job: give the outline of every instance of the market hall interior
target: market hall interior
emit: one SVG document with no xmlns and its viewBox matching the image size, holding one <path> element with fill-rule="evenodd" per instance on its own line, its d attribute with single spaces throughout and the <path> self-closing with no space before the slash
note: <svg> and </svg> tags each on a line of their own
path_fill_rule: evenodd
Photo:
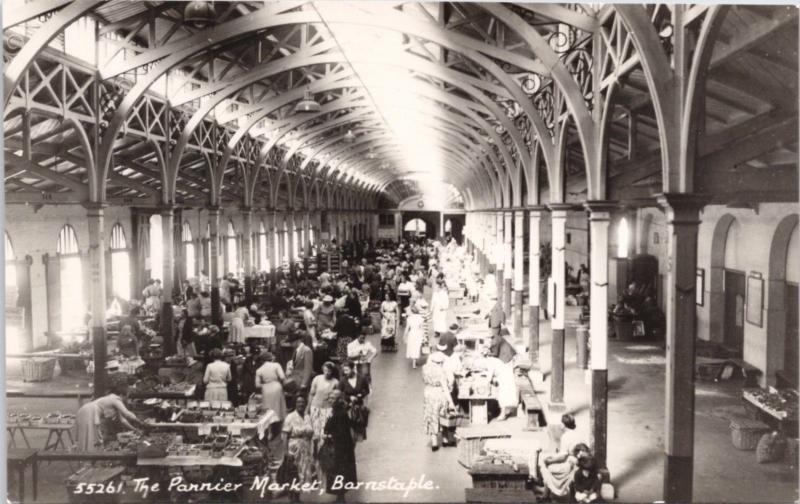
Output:
<svg viewBox="0 0 800 504">
<path fill-rule="evenodd" d="M 590 452 L 604 499 L 636 501 L 797 501 L 798 281 L 798 12 L 795 6 L 472 3 L 247 1 L 133 2 L 122 0 L 13 0 L 3 2 L 6 417 L 11 496 L 31 498 L 31 479 L 38 479 L 38 502 L 68 502 L 82 477 L 128 485 L 131 475 L 158 472 L 119 446 L 80 450 L 79 407 L 113 395 L 121 371 L 133 385 L 125 403 L 141 418 L 154 401 L 197 416 L 213 433 L 227 431 L 228 475 L 262 455 L 264 467 L 282 468 L 268 453 L 305 390 L 286 391 L 285 413 L 250 417 L 248 398 L 202 418 L 215 353 L 198 345 L 216 327 L 222 356 L 251 394 L 265 396 L 245 370 L 255 351 L 268 353 L 288 376 L 298 353 L 292 345 L 308 337 L 319 377 L 323 354 L 341 372 L 346 360 L 304 316 L 304 302 L 325 306 L 322 276 L 332 276 L 332 294 L 364 296 L 364 271 L 379 279 L 356 326 L 377 351 L 367 374 L 371 382 L 367 439 L 353 441 L 359 481 L 431 479 L 436 489 L 410 491 L 412 500 L 449 501 L 560 497 L 540 468 L 566 413 Z M 507 419 L 491 396 L 484 420 L 481 400 L 456 397 L 456 446 L 430 450 L 427 367 L 443 333 L 431 326 L 417 370 L 408 363 L 406 327 L 413 310 L 397 312 L 397 354 L 384 344 L 384 292 L 401 293 L 386 271 L 423 279 L 416 294 L 435 313 L 441 272 L 451 295 L 443 315 L 465 353 L 481 353 L 482 334 L 490 338 L 494 302 L 502 313 L 501 336 L 516 354 L 509 366 L 532 386 Z M 403 491 L 349 491 L 350 500 L 397 501 Z M 185 349 L 187 318 L 194 319 L 198 354 L 187 358 Z M 189 287 L 209 311 L 192 318 Z M 325 420 L 314 432 L 313 459 L 319 460 Z M 203 471 L 215 462 L 170 466 L 170 470 Z M 481 472 L 490 466 L 528 468 L 489 476 Z M 185 456 L 214 447 L 187 443 Z M 144 423 L 145 433 L 176 430 Z M 564 499 L 585 497 L 571 485 Z M 252 430 L 254 440 L 230 449 Z M 244 330 L 233 320 L 244 307 Z M 764 464 L 762 451 L 781 453 Z M 312 421 L 320 407 L 308 399 Z M 276 337 L 287 319 L 295 326 Z"/>
</svg>

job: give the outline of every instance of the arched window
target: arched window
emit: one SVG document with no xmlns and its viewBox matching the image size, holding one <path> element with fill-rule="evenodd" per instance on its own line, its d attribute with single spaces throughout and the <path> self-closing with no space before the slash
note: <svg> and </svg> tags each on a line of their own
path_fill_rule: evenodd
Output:
<svg viewBox="0 0 800 504">
<path fill-rule="evenodd" d="M 16 306 L 17 298 L 17 281 L 16 268 L 14 264 L 15 256 L 12 243 L 10 237 L 6 231 L 5 233 L 5 300 L 6 306 Z"/>
<path fill-rule="evenodd" d="M 113 293 L 119 297 L 126 300 L 130 299 L 130 287 L 131 283 L 130 266 L 130 256 L 124 230 L 121 224 L 117 223 L 112 227 L 110 244 L 111 260 L 111 266 L 112 284 Z"/>
<path fill-rule="evenodd" d="M 227 271 L 230 272 L 236 273 L 238 268 L 237 261 L 237 245 L 236 234 L 233 222 L 229 220 L 227 231 Z"/>
<path fill-rule="evenodd" d="M 296 225 L 293 225 L 292 232 L 292 236 L 291 236 L 293 248 L 292 249 L 294 252 L 295 257 L 292 258 L 292 262 L 296 260 L 300 257 L 300 242 L 299 237 L 300 239 L 300 234 Z"/>
<path fill-rule="evenodd" d="M 427 229 L 426 223 L 422 219 L 416 218 L 411 220 L 405 225 L 404 230 L 405 232 L 409 232 L 415 235 L 425 233 Z"/>
<path fill-rule="evenodd" d="M 156 214 L 150 217 L 150 277 L 154 279 L 158 279 L 163 281 L 163 243 L 162 220 L 161 215 Z"/>
<path fill-rule="evenodd" d="M 288 264 L 289 260 L 289 241 L 290 237 L 288 225 L 284 220 L 282 235 L 283 254 L 281 256 L 282 265 Z"/>
<path fill-rule="evenodd" d="M 188 222 L 184 221 L 182 225 L 181 236 L 181 240 L 184 248 L 185 264 L 185 274 L 186 278 L 191 278 L 195 276 L 196 266 L 196 262 L 195 247 L 190 226 Z"/>
<path fill-rule="evenodd" d="M 60 262 L 59 282 L 60 288 L 61 328 L 66 331 L 83 328 L 84 323 L 84 315 L 87 310 L 83 298 L 83 287 L 82 266 L 76 233 L 73 227 L 67 223 L 59 232 L 57 246 L 57 252 Z"/>
<path fill-rule="evenodd" d="M 206 249 L 205 266 L 204 264 L 205 269 L 205 273 L 210 279 L 211 275 L 211 248 L 210 244 L 211 244 L 210 238 L 211 234 L 210 222 L 206 227 L 205 242 Z"/>
<path fill-rule="evenodd" d="M 628 253 L 630 234 L 629 226 L 626 218 L 624 216 L 619 222 L 617 229 L 617 258 L 628 258 Z"/>
<path fill-rule="evenodd" d="M 275 264 L 270 266 L 277 269 L 281 267 L 281 258 L 280 251 L 282 238 L 282 234 L 279 232 L 279 228 L 276 222 L 274 229 L 274 233 L 273 256 Z"/>
<path fill-rule="evenodd" d="M 264 224 L 261 221 L 259 225 L 258 240 L 258 249 L 259 267 L 260 271 L 270 272 L 268 254 L 268 243 L 266 231 Z"/>
<path fill-rule="evenodd" d="M 11 353 L 24 350 L 24 343 L 20 337 L 21 331 L 21 325 L 14 322 L 19 319 L 10 315 L 10 311 L 16 310 L 18 301 L 17 270 L 15 263 L 15 255 L 10 237 L 5 231 L 5 295 L 6 321 L 5 328 L 6 352 Z"/>
</svg>

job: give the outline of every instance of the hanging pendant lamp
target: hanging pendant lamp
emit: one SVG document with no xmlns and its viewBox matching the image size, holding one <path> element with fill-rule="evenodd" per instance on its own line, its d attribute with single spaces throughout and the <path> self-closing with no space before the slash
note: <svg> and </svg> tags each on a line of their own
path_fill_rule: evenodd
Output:
<svg viewBox="0 0 800 504">
<path fill-rule="evenodd" d="M 348 131 L 344 136 L 343 138 L 345 142 L 349 143 L 353 143 L 357 137 L 353 134 L 352 130 L 348 130 Z"/>
<path fill-rule="evenodd" d="M 192 0 L 186 5 L 184 12 L 184 22 L 189 25 L 200 29 L 208 27 L 214 22 L 216 15 L 212 1 Z"/>
<path fill-rule="evenodd" d="M 304 94 L 304 98 L 295 106 L 294 111 L 295 114 L 312 113 L 316 113 L 320 111 L 320 105 L 314 98 L 310 90 L 306 90 Z"/>
</svg>

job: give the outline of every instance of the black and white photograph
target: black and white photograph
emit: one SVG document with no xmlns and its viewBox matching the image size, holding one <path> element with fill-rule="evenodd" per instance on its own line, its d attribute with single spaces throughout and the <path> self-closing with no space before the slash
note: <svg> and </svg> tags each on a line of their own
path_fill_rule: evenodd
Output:
<svg viewBox="0 0 800 504">
<path fill-rule="evenodd" d="M 0 491 L 8 504 L 223 504 L 277 502 L 336 503 L 797 503 L 800 499 L 798 323 L 800 268 L 799 6 L 792 4 L 725 4 L 438 2 L 375 0 L 3 0 L 3 195 L 5 395 L 0 412 L 6 435 Z"/>
</svg>

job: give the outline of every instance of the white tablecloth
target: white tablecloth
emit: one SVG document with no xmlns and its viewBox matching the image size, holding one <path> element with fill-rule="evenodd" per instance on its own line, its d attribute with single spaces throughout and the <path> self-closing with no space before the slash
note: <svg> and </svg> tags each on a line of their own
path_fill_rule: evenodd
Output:
<svg viewBox="0 0 800 504">
<path fill-rule="evenodd" d="M 274 340 L 275 336 L 275 325 L 255 325 L 250 327 L 245 327 L 244 334 L 245 338 L 259 338 L 263 339 Z"/>
</svg>

